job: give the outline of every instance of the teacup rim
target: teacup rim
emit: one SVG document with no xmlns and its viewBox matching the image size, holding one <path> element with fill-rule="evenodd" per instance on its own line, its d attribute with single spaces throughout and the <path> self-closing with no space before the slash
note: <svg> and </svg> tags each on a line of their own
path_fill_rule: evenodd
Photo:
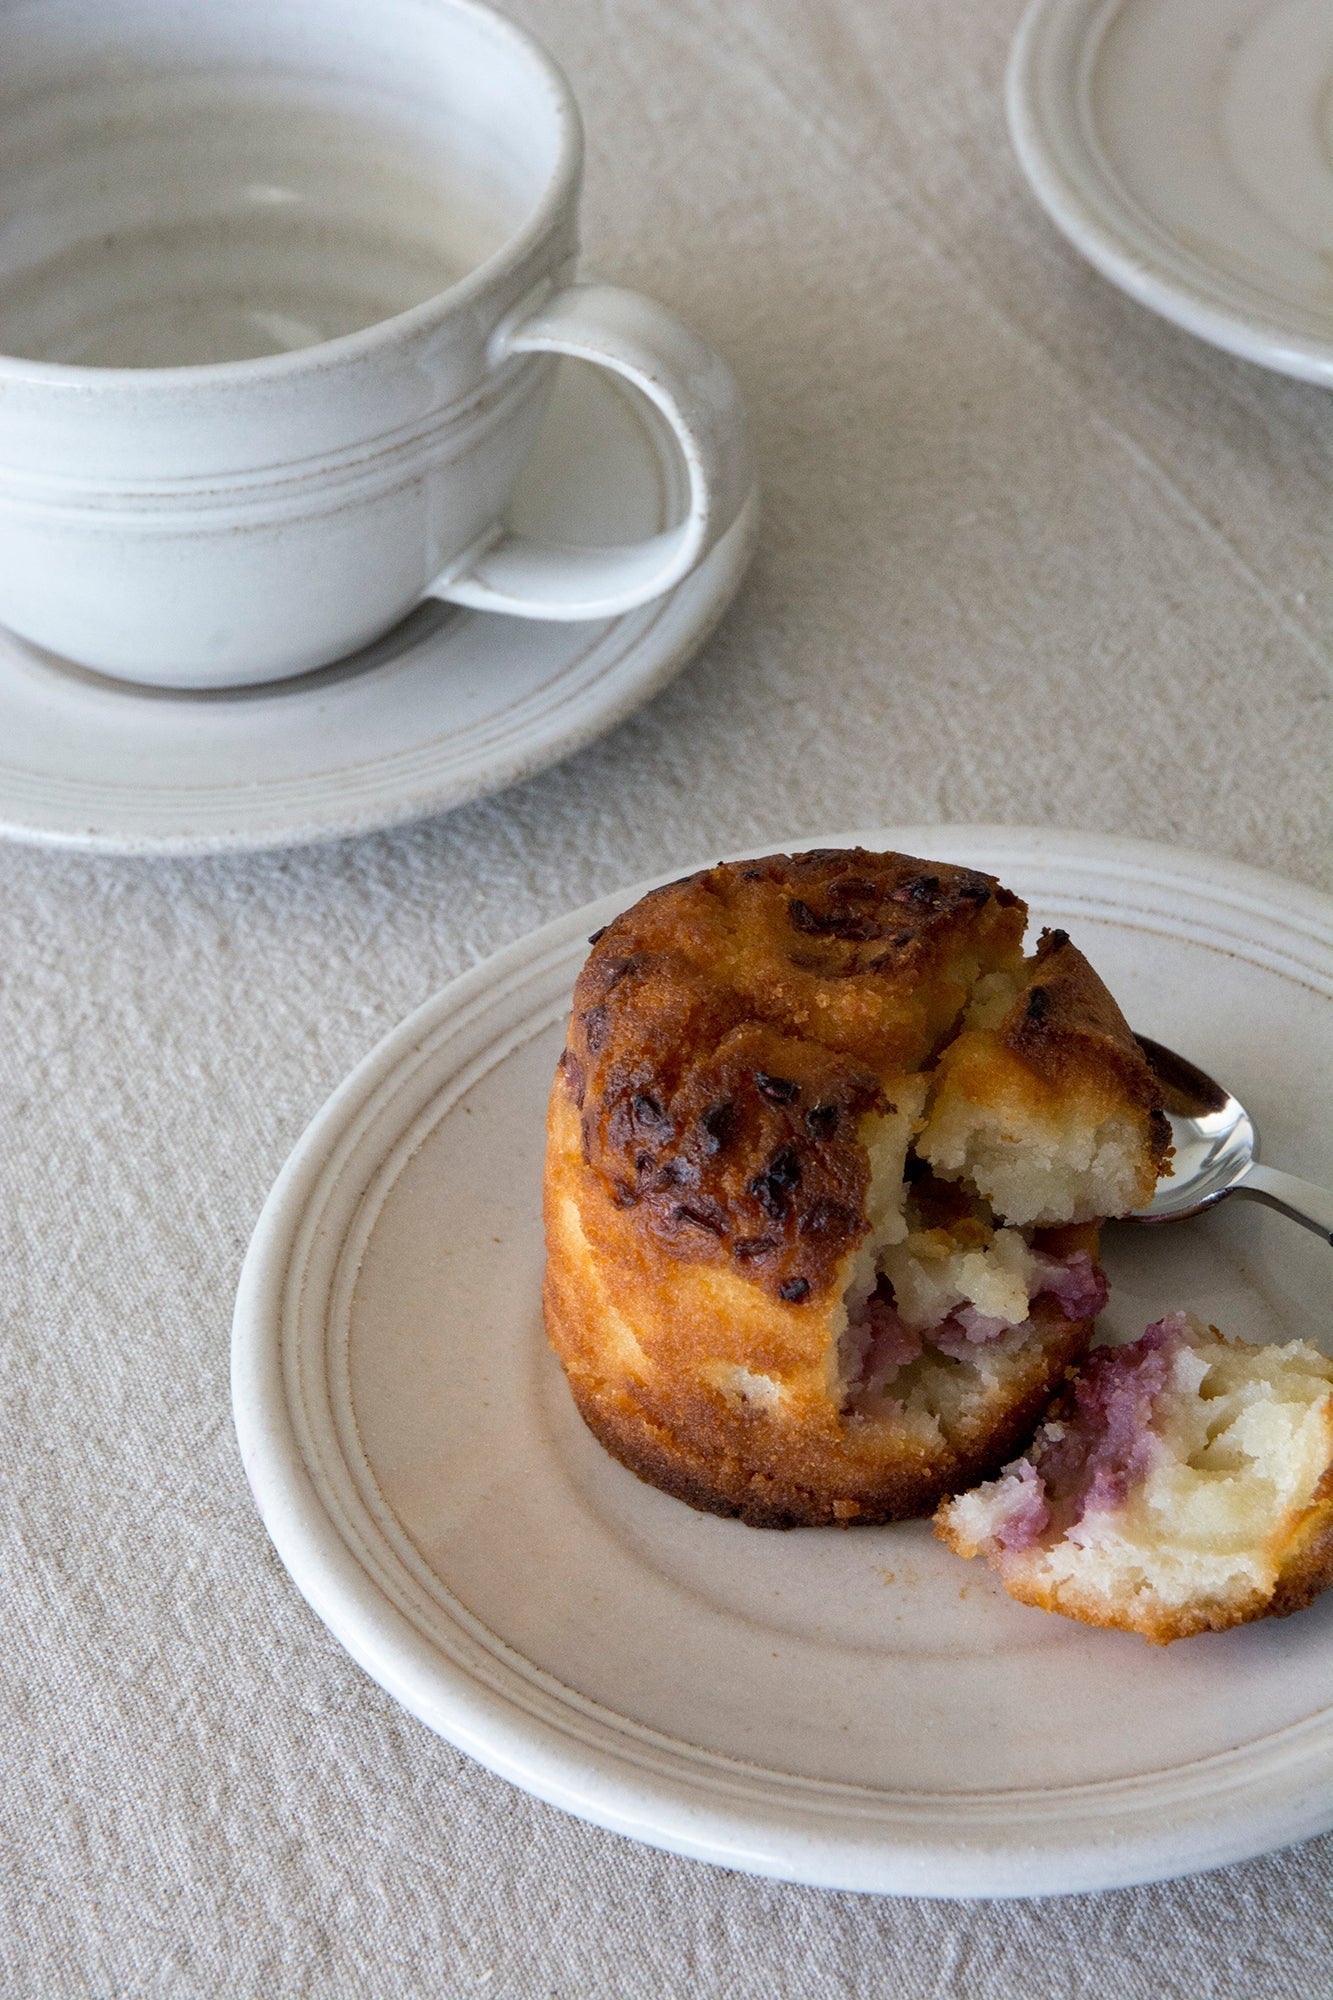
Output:
<svg viewBox="0 0 1333 2000">
<path fill-rule="evenodd" d="M 0 385 L 155 392 L 192 387 L 222 387 L 233 381 L 262 382 L 360 360 L 382 346 L 421 333 L 492 286 L 504 272 L 519 268 L 555 229 L 578 195 L 584 158 L 584 126 L 575 94 L 560 65 L 536 36 L 483 0 L 431 0 L 432 5 L 477 17 L 513 43 L 541 72 L 553 98 L 560 148 L 543 192 L 524 223 L 478 264 L 437 293 L 368 326 L 305 346 L 238 360 L 149 367 L 105 366 L 34 359 L 0 353 Z"/>
</svg>

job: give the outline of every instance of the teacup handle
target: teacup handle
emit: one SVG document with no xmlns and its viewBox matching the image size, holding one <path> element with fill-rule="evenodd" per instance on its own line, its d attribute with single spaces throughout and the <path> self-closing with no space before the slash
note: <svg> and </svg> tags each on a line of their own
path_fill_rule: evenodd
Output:
<svg viewBox="0 0 1333 2000">
<path fill-rule="evenodd" d="M 747 422 L 735 381 L 723 360 L 664 308 L 634 291 L 592 282 L 561 288 L 495 337 L 491 359 L 497 365 L 513 353 L 552 352 L 606 367 L 629 382 L 659 409 L 674 434 L 688 477 L 688 507 L 680 524 L 636 543 L 588 550 L 539 541 L 499 526 L 430 586 L 427 594 L 470 607 L 536 619 L 570 621 L 600 619 L 629 611 L 663 594 L 687 575 L 735 521 L 750 491 L 753 475 Z"/>
</svg>

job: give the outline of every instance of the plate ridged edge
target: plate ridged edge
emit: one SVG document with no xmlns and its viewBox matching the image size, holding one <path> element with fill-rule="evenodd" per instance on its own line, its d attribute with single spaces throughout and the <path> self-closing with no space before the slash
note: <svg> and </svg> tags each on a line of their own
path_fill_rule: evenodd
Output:
<svg viewBox="0 0 1333 2000">
<path fill-rule="evenodd" d="M 561 1687 L 461 1611 L 447 1658 L 412 1610 L 421 1585 L 358 1497 L 353 1469 L 320 1467 L 315 1431 L 337 1421 L 317 1406 L 329 1396 L 327 1339 L 312 1382 L 290 1343 L 324 1206 L 369 1128 L 379 1122 L 401 1148 L 414 1116 L 424 1132 L 423 1109 L 469 1061 L 440 1073 L 440 1059 L 467 1026 L 493 1016 L 498 998 L 541 992 L 526 1008 L 550 1016 L 553 981 L 567 980 L 588 932 L 653 885 L 639 883 L 559 919 L 458 978 L 389 1034 L 346 1079 L 305 1132 L 265 1203 L 242 1273 L 233 1328 L 233 1398 L 240 1451 L 261 1516 L 295 1583 L 331 1631 L 376 1681 L 431 1728 L 520 1787 L 599 1825 L 698 1859 L 824 1887 L 945 1896 L 1034 1895 L 1113 1887 L 1238 1861 L 1333 1826 L 1333 1716 L 1320 1715 L 1236 1750 L 1146 1777 L 1024 1793 L 903 1795 L 771 1774 L 656 1735 Z M 1133 840 L 1032 829 L 944 826 L 813 836 L 787 846 L 887 845 L 1031 876 L 1065 870 L 1081 881 L 1071 901 L 1089 915 L 1147 914 L 1171 935 L 1183 934 L 1173 906 L 1194 911 L 1198 942 L 1250 946 L 1245 955 L 1333 995 L 1333 902 L 1315 892 L 1241 865 Z M 405 1118 L 399 1108 L 413 1077 L 430 1080 L 425 1099 Z M 359 1183 L 354 1208 L 380 1171 L 373 1165 Z M 521 1011 L 501 1036 L 521 1040 Z"/>
<path fill-rule="evenodd" d="M 1205 270 L 1193 275 L 1169 240 L 1120 187 L 1087 126 L 1084 102 L 1092 58 L 1122 0 L 1032 0 L 1012 44 L 1006 77 L 1006 108 L 1011 142 L 1034 195 L 1060 232 L 1106 279 L 1144 306 L 1216 348 L 1298 379 L 1333 387 L 1333 342 L 1297 333 L 1257 311 L 1247 315 L 1208 287 Z M 1155 243 L 1165 274 L 1143 250 L 1144 237 Z"/>
</svg>

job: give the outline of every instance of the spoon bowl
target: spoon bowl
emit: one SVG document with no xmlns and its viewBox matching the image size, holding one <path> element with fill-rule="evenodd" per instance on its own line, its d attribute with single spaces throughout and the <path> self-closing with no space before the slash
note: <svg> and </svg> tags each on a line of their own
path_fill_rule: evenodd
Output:
<svg viewBox="0 0 1333 2000">
<path fill-rule="evenodd" d="M 1241 1102 L 1193 1063 L 1148 1037 L 1139 1035 L 1138 1041 L 1163 1090 L 1164 1107 L 1172 1129 L 1173 1153 L 1170 1175 L 1162 1177 L 1150 1203 L 1127 1219 L 1148 1224 L 1175 1222 L 1199 1215 L 1232 1194 L 1262 1201 L 1333 1243 L 1333 1192 L 1259 1164 L 1259 1140 L 1254 1120 Z"/>
</svg>

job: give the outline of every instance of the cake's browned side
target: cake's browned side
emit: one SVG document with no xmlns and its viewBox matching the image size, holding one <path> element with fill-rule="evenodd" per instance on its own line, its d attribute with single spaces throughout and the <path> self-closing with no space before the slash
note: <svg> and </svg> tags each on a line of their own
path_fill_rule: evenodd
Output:
<svg viewBox="0 0 1333 2000">
<path fill-rule="evenodd" d="M 1093 1321 L 1066 1321 L 1053 1299 L 1039 1299 L 1032 1314 L 1042 1334 L 1013 1357 L 1002 1387 L 948 1438 L 911 1427 L 890 1404 L 883 1417 L 844 1416 L 831 1392 L 828 1364 L 840 1289 L 792 1304 L 728 1270 L 679 1262 L 609 1198 L 581 1158 L 578 1120 L 562 1074 L 552 1092 L 545 1196 L 548 1250 L 544 1303 L 547 1336 L 565 1368 L 577 1406 L 599 1441 L 638 1476 L 695 1507 L 769 1527 L 882 1521 L 928 1514 L 943 1496 L 993 1473 L 1030 1434 L 1066 1371 L 1087 1352 Z M 781 1405 L 771 1409 L 747 1407 L 717 1382 L 717 1369 L 755 1372 L 782 1387 Z M 1064 1232 L 1095 1252 L 1096 1231 Z"/>
<path fill-rule="evenodd" d="M 1286 1616 L 1305 1608 L 1314 1598 L 1333 1585 L 1333 1455 L 1311 1500 L 1311 1504 L 1293 1529 L 1281 1557 L 1277 1581 L 1269 1609 L 1272 1616 Z M 1333 1430 L 1333 1413 L 1329 1420 Z M 1329 1449 L 1333 1453 L 1333 1437 Z"/>
<path fill-rule="evenodd" d="M 844 1414 L 837 1356 L 849 1279 L 869 1230 L 867 1134 L 955 1034 L 979 977 L 994 972 L 1020 984 L 1026 908 L 992 878 L 968 869 L 856 849 L 775 856 L 711 869 L 651 893 L 598 934 L 576 987 L 568 1038 L 552 1093 L 546 1178 L 546 1327 L 586 1421 L 610 1451 L 639 1475 L 694 1505 L 768 1526 L 885 1519 L 928 1513 L 941 1496 L 997 1468 L 1030 1431 L 1066 1367 L 1087 1349 L 1090 1322 L 1067 1323 L 1049 1298 L 1034 1313 L 1042 1336 L 1016 1342 L 1001 1385 L 943 1431 L 926 1416 Z M 1078 1032 L 1106 1032 L 1092 993 L 1055 1006 L 1051 1033 L 1079 999 Z M 1070 984 L 1068 960 L 1049 964 L 1057 999 Z"/>
<path fill-rule="evenodd" d="M 827 1454 L 799 1450 L 796 1439 L 775 1427 L 767 1451 L 757 1447 L 756 1429 L 774 1420 L 760 1415 L 710 1428 L 713 1451 L 703 1444 L 699 1430 L 684 1438 L 659 1425 L 634 1398 L 608 1384 L 595 1385 L 571 1371 L 568 1381 L 578 1413 L 596 1440 L 636 1476 L 704 1514 L 725 1514 L 755 1528 L 813 1528 L 871 1526 L 889 1520 L 918 1520 L 965 1487 L 994 1476 L 1034 1429 L 1066 1370 L 1086 1356 L 1094 1320 L 1063 1320 L 1051 1313 L 1048 1340 L 1034 1355 L 1035 1366 L 1010 1386 L 1004 1406 L 991 1405 L 991 1424 L 970 1442 L 929 1454 L 892 1419 L 856 1421 L 867 1434 L 855 1476 L 847 1477 L 847 1427 Z"/>
</svg>

